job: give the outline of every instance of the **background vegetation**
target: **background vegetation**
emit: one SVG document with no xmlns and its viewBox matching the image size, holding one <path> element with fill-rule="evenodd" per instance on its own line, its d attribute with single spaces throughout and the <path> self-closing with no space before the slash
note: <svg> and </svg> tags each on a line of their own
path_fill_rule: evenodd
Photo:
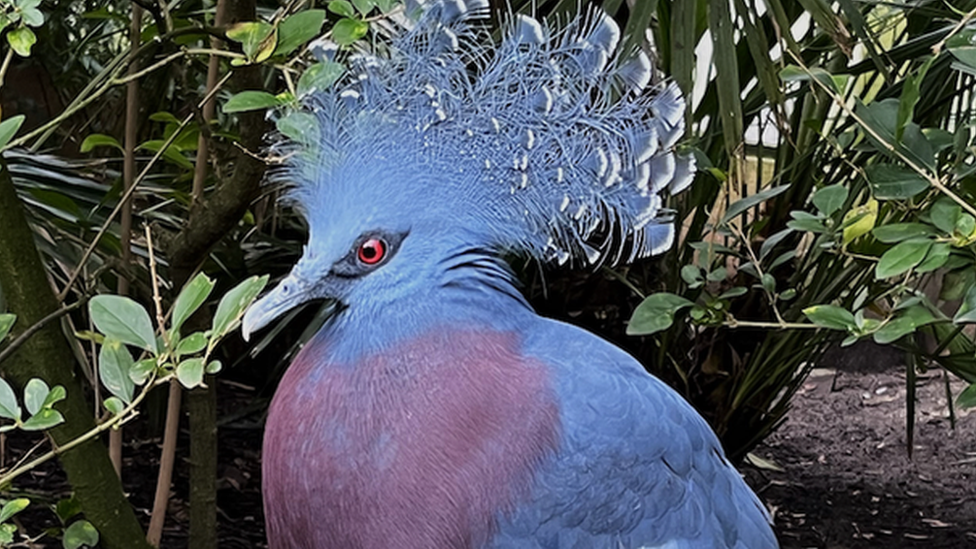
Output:
<svg viewBox="0 0 976 549">
<path fill-rule="evenodd" d="M 305 119 L 290 109 L 312 90 L 327 87 L 341 75 L 343 54 L 384 40 L 384 20 L 401 8 L 394 0 L 161 2 L 0 0 L 2 115 L 0 119 L 0 313 L 0 374 L 0 416 L 8 419 L 2 430 L 46 428 L 58 453 L 76 496 L 54 507 L 65 528 L 55 533 L 8 522 L 27 502 L 11 496 L 0 510 L 0 544 L 57 536 L 66 547 L 136 548 L 160 542 L 180 417 L 188 416 L 190 439 L 190 547 L 215 547 L 216 396 L 208 376 L 222 365 L 270 393 L 296 342 L 306 339 L 332 310 L 328 306 L 292 313 L 249 349 L 231 332 L 234 320 L 263 283 L 252 274 L 283 274 L 297 258 L 304 236 L 293 214 L 275 209 L 272 190 L 262 188 L 265 137 L 274 129 L 289 136 L 301 136 Z M 678 245 L 662 259 L 589 273 L 520 265 L 530 295 L 541 312 L 582 323 L 624 345 L 689 398 L 719 432 L 732 456 L 743 457 L 781 422 L 792 396 L 827 345 L 868 338 L 906 350 L 910 385 L 917 370 L 934 367 L 976 383 L 976 352 L 967 326 L 976 320 L 976 194 L 973 130 L 973 79 L 976 74 L 976 0 L 900 2 L 741 0 L 606 0 L 599 3 L 623 25 L 626 44 L 652 50 L 660 68 L 689 95 L 687 147 L 699 157 L 700 172 L 693 188 L 671 202 L 682 228 Z M 152 436 L 155 423 L 164 424 L 160 477 L 148 535 L 126 501 L 117 478 L 123 439 Z M 513 1 L 511 9 L 549 17 L 577 10 L 579 0 Z M 145 397 L 152 420 L 117 429 Z M 323 38 L 342 47 L 338 57 L 319 54 Z M 957 397 L 964 406 L 976 401 L 973 386 Z M 17 482 L 11 467 L 0 483 Z M 277 108 L 274 124 L 264 113 Z"/>
</svg>

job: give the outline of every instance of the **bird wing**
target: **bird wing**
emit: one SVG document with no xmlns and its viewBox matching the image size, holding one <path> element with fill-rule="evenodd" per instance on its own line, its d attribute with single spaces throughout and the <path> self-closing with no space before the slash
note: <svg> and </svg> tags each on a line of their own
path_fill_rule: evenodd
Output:
<svg viewBox="0 0 976 549">
<path fill-rule="evenodd" d="M 777 547 L 766 510 L 726 458 L 717 437 L 698 413 L 677 392 L 644 371 L 638 362 L 617 347 L 584 330 L 560 322 L 539 318 L 539 327 L 526 331 L 525 354 L 543 361 L 553 369 L 554 389 L 561 407 L 562 439 L 560 448 L 538 472 L 531 500 L 502 521 L 493 546 L 511 548 L 636 548 L 640 547 L 761 549 Z"/>
</svg>

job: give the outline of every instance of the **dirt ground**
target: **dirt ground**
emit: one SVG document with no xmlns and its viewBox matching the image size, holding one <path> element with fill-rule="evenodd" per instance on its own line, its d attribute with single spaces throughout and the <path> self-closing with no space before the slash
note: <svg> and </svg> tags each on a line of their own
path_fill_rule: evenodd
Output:
<svg viewBox="0 0 976 549">
<path fill-rule="evenodd" d="M 911 459 L 905 451 L 905 376 L 902 358 L 889 350 L 871 346 L 828 355 L 801 390 L 786 423 L 753 453 L 782 469 L 744 465 L 745 476 L 774 512 L 776 528 L 784 549 L 801 548 L 850 549 L 869 548 L 976 548 L 976 413 L 956 412 L 956 430 L 951 429 L 942 373 L 933 371 L 919 376 L 916 434 Z M 264 541 L 260 491 L 261 411 L 249 413 L 243 407 L 254 403 L 255 390 L 240 384 L 226 381 L 218 382 L 223 419 L 220 432 L 219 536 L 221 549 L 263 548 Z M 16 486 L 36 502 L 20 519 L 20 524 L 34 537 L 57 522 L 48 506 L 69 493 L 61 471 L 53 463 L 19 479 Z M 125 485 L 141 518 L 147 523 L 158 462 L 158 439 L 127 443 L 125 450 Z M 168 549 L 187 548 L 187 469 L 185 428 L 162 547 Z M 33 440 L 21 436 L 8 439 L 5 464 L 10 464 L 31 446 Z M 60 542 L 43 536 L 34 547 L 61 547 Z M 964 385 L 954 381 L 951 388 L 956 394 Z"/>
<path fill-rule="evenodd" d="M 952 428 L 947 405 L 945 379 L 941 370 L 918 375 L 915 436 L 911 458 L 906 453 L 906 390 L 904 362 L 897 352 L 868 344 L 849 352 L 830 352 L 801 389 L 785 424 L 753 453 L 778 465 L 783 471 L 747 470 L 749 480 L 775 514 L 776 527 L 783 548 L 853 549 L 858 548 L 955 548 L 976 547 L 976 413 L 956 410 L 956 429 Z M 956 395 L 966 384 L 957 381 L 950 384 Z"/>
</svg>

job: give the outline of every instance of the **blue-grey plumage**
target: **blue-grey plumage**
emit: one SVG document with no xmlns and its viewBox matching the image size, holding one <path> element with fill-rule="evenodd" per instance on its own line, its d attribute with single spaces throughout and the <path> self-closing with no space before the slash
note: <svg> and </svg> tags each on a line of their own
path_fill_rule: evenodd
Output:
<svg viewBox="0 0 976 549">
<path fill-rule="evenodd" d="M 649 86 L 651 66 L 643 52 L 619 52 L 620 30 L 608 16 L 594 9 L 558 29 L 521 15 L 511 18 L 498 45 L 477 21 L 486 13 L 486 0 L 440 0 L 406 6 L 419 20 L 407 21 L 385 55 L 358 55 L 335 87 L 305 98 L 313 130 L 296 142 L 275 145 L 289 161 L 276 177 L 289 186 L 288 198 L 308 221 L 309 242 L 290 275 L 248 310 L 242 323 L 245 336 L 294 306 L 317 297 L 338 300 L 342 306 L 289 368 L 269 411 L 263 463 L 269 544 L 273 549 L 374 548 L 705 548 L 764 549 L 777 547 L 765 509 L 727 461 L 714 433 L 687 403 L 618 348 L 582 330 L 537 316 L 520 294 L 502 255 L 513 251 L 548 261 L 620 262 L 659 253 L 671 246 L 674 230 L 662 197 L 690 185 L 695 162 L 676 148 L 683 134 L 684 102 L 675 86 Z"/>
<path fill-rule="evenodd" d="M 538 474 L 532 499 L 504 521 L 491 547 L 516 549 L 581 548 L 689 548 L 770 549 L 778 546 L 772 531 L 768 512 L 727 459 L 713 431 L 685 400 L 659 380 L 647 374 L 637 361 L 610 343 L 576 327 L 536 316 L 526 332 L 525 355 L 539 358 L 551 366 L 557 394 L 561 395 L 563 436 L 557 456 Z"/>
</svg>

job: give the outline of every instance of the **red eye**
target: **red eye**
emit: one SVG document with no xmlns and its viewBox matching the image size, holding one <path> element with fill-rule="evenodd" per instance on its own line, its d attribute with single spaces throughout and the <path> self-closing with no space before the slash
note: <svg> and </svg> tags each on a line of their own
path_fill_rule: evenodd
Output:
<svg viewBox="0 0 976 549">
<path fill-rule="evenodd" d="M 368 239 L 360 245 L 358 252 L 358 257 L 361 262 L 368 265 L 374 265 L 380 262 L 385 257 L 387 248 L 386 244 L 383 240 L 374 237 Z"/>
</svg>

